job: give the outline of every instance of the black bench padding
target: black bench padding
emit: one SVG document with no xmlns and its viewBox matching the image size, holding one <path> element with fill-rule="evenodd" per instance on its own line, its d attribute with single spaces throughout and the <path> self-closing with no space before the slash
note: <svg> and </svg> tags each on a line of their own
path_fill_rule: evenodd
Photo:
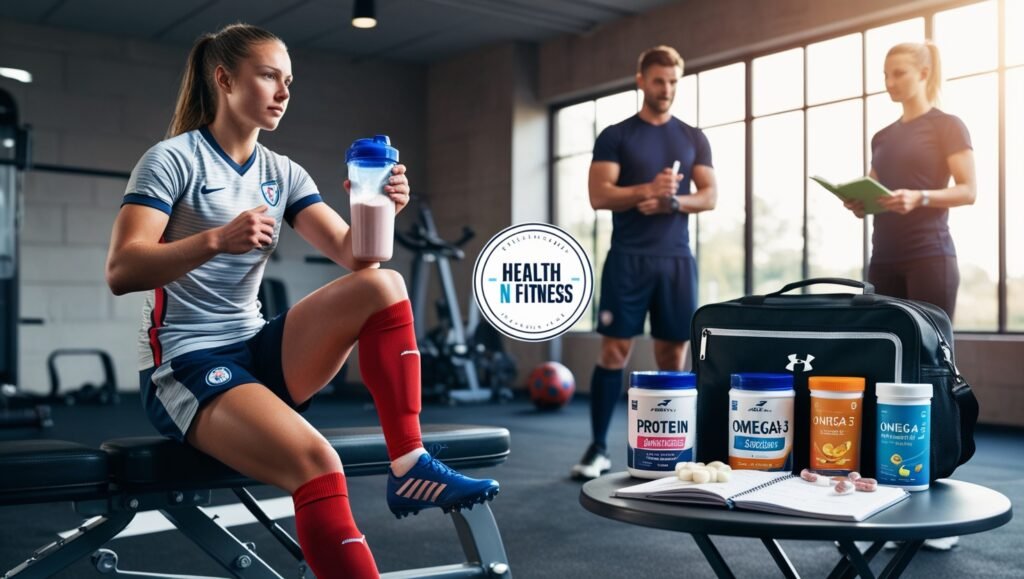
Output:
<svg viewBox="0 0 1024 579">
<path fill-rule="evenodd" d="M 108 440 L 101 447 L 110 456 L 112 477 L 123 488 L 133 490 L 182 490 L 226 488 L 251 485 L 255 482 L 191 447 L 160 437 L 139 437 Z M 490 466 L 504 462 L 509 452 L 509 432 L 499 428 L 441 424 L 422 426 L 424 446 L 429 449 L 442 443 L 444 447 L 438 454 L 441 460 L 456 468 L 461 465 Z M 390 464 L 381 429 L 377 427 L 325 429 L 321 432 L 337 451 L 348 476 L 360 476 L 386 473 Z"/>
<path fill-rule="evenodd" d="M 19 440 L 0 442 L 0 504 L 12 504 L 50 502 L 94 498 L 105 494 L 108 482 L 108 458 L 105 452 L 76 443 L 59 440 Z"/>
</svg>

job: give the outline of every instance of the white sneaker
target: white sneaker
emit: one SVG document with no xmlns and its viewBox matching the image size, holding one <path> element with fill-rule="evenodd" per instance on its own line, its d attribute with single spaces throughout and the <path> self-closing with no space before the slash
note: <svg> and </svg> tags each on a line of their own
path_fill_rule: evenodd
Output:
<svg viewBox="0 0 1024 579">
<path fill-rule="evenodd" d="M 572 478 L 586 480 L 595 479 L 599 477 L 604 473 L 609 471 L 611 467 L 611 462 L 608 456 L 592 444 L 584 454 L 579 463 L 573 466 L 571 472 Z"/>
<path fill-rule="evenodd" d="M 947 551 L 951 550 L 957 546 L 959 542 L 959 536 L 953 536 L 951 537 L 947 537 L 925 540 L 922 547 L 925 549 L 935 551 Z"/>
<path fill-rule="evenodd" d="M 959 536 L 946 537 L 925 540 L 922 546 L 923 549 L 934 551 L 950 551 L 958 545 L 959 540 Z M 884 547 L 888 550 L 895 550 L 902 546 L 903 541 L 888 541 Z"/>
</svg>

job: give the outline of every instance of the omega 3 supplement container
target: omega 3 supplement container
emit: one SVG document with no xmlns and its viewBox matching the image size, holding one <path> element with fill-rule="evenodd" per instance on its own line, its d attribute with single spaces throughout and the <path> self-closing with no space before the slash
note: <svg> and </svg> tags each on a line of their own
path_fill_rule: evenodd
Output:
<svg viewBox="0 0 1024 579">
<path fill-rule="evenodd" d="M 877 383 L 876 387 L 877 403 L 877 429 L 876 433 L 877 451 L 876 477 L 880 484 L 901 487 L 909 491 L 920 491 L 929 489 L 930 473 L 930 417 L 933 388 L 932 384 Z"/>
<path fill-rule="evenodd" d="M 810 391 L 810 468 L 816 472 L 829 475 L 845 475 L 860 469 L 861 422 L 865 379 L 860 377 L 815 376 L 808 379 L 808 387 Z"/>
<path fill-rule="evenodd" d="M 671 475 L 675 472 L 675 463 L 694 461 L 696 436 L 696 405 L 697 395 L 695 374 L 688 372 L 654 371 L 631 373 L 629 391 L 627 471 L 634 477 L 655 479 Z"/>
<path fill-rule="evenodd" d="M 792 374 L 770 373 L 737 373 L 730 376 L 729 449 L 729 465 L 734 469 L 742 469 L 772 471 L 788 471 L 793 469 L 792 461 L 794 398 L 793 378 Z"/>
</svg>

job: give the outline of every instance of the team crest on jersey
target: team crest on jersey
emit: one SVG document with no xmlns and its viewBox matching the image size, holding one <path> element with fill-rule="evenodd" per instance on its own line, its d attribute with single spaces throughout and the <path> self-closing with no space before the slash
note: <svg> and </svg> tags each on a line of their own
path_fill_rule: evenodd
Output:
<svg viewBox="0 0 1024 579">
<path fill-rule="evenodd" d="M 278 204 L 280 197 L 279 187 L 275 180 L 271 180 L 263 183 L 260 186 L 261 192 L 264 198 L 270 206 L 275 206 Z"/>
<path fill-rule="evenodd" d="M 227 367 L 221 366 L 209 371 L 206 376 L 206 383 L 211 386 L 219 386 L 229 381 L 232 376 L 230 371 Z"/>
</svg>

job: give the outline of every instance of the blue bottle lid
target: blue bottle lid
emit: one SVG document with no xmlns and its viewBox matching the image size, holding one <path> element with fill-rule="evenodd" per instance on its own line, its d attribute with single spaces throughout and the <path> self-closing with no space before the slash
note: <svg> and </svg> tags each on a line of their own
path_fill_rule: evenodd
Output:
<svg viewBox="0 0 1024 579">
<path fill-rule="evenodd" d="M 743 390 L 770 391 L 780 391 L 793 389 L 793 377 L 791 374 L 779 373 L 733 373 L 730 378 L 730 384 L 732 388 Z"/>
<path fill-rule="evenodd" d="M 630 383 L 632 387 L 644 389 L 696 389 L 696 377 L 694 373 L 690 372 L 664 371 L 637 371 L 630 374 Z"/>
<path fill-rule="evenodd" d="M 361 165 L 373 166 L 377 165 L 382 166 L 389 163 L 398 163 L 399 157 L 399 151 L 390 145 L 390 138 L 386 135 L 377 135 L 372 138 L 364 138 L 355 140 L 346 152 L 346 164 L 355 160 Z"/>
</svg>

